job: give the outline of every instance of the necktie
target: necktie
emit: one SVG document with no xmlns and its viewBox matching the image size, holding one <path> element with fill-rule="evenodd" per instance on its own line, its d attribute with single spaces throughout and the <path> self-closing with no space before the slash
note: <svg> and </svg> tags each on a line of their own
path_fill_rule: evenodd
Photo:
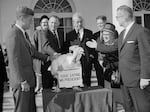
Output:
<svg viewBox="0 0 150 112">
<path fill-rule="evenodd" d="M 81 38 L 80 40 L 80 34 L 78 30 L 77 34 L 77 38 L 80 42 Z"/>
<path fill-rule="evenodd" d="M 124 42 L 126 34 L 125 35 L 126 31 L 124 28 L 123 33 L 122 44 Z"/>
<path fill-rule="evenodd" d="M 26 31 L 25 33 L 25 39 L 29 45 L 31 45 L 30 41 L 29 36 Z"/>
<path fill-rule="evenodd" d="M 57 41 L 56 41 L 59 48 L 61 48 L 59 39 L 56 34 L 54 30 L 53 33 L 53 34 L 55 38 Z"/>
<path fill-rule="evenodd" d="M 104 32 L 100 31 L 100 41 L 103 41 L 103 33 Z"/>
<path fill-rule="evenodd" d="M 33 47 L 30 41 L 29 36 L 25 31 L 25 35 L 24 33 L 25 37 L 25 39 L 28 45 L 30 54 L 33 55 L 32 53 L 33 51 L 32 52 L 33 48 Z"/>
</svg>

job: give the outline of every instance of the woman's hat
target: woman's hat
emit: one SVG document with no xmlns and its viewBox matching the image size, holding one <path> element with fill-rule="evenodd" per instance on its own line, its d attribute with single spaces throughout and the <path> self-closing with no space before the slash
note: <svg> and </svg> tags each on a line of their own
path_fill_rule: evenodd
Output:
<svg viewBox="0 0 150 112">
<path fill-rule="evenodd" d="M 116 32 L 115 27 L 116 26 L 111 23 L 106 23 L 103 29 L 103 31 L 112 32 L 110 33 L 115 33 Z"/>
</svg>

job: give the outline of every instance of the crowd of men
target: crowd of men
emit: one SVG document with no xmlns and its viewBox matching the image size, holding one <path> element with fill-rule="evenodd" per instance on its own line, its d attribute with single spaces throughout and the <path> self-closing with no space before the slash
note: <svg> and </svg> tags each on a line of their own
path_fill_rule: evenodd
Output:
<svg viewBox="0 0 150 112">
<path fill-rule="evenodd" d="M 58 17 L 55 15 L 48 17 L 45 15 L 41 17 L 40 22 L 40 26 L 37 28 L 32 37 L 29 38 L 29 36 L 26 31 L 31 27 L 33 20 L 34 13 L 32 9 L 23 6 L 17 8 L 16 13 L 16 19 L 15 23 L 10 30 L 6 38 L 6 45 L 8 56 L 10 76 L 9 77 L 10 86 L 12 87 L 13 95 L 15 106 L 15 112 L 36 112 L 35 95 L 35 86 L 37 93 L 43 86 L 43 89 L 52 89 L 53 86 L 58 84 L 56 80 L 48 69 L 52 61 L 62 54 L 69 52 L 69 47 L 73 45 L 78 45 L 84 49 L 84 55 L 80 58 L 82 70 L 83 83 L 84 87 L 91 87 L 91 72 L 94 65 L 99 86 L 105 87 L 104 80 L 110 81 L 113 79 L 118 82 L 118 77 L 121 84 L 121 88 L 123 92 L 124 106 L 126 112 L 150 112 L 150 83 L 149 85 L 150 77 L 150 72 L 149 68 L 150 60 L 150 31 L 147 29 L 135 23 L 132 9 L 124 4 L 117 9 L 117 14 L 116 18 L 118 22 L 124 29 L 118 37 L 118 33 L 112 23 L 108 23 L 106 16 L 98 16 L 96 20 L 99 31 L 95 33 L 88 29 L 83 26 L 84 19 L 80 13 L 75 13 L 72 17 L 73 26 L 73 30 L 65 34 L 59 27 L 60 22 Z"/>
</svg>

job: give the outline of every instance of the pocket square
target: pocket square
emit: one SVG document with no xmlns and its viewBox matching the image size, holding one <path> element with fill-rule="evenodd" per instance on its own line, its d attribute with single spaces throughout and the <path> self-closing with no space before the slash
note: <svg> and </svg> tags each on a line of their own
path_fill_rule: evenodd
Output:
<svg viewBox="0 0 150 112">
<path fill-rule="evenodd" d="M 135 43 L 135 41 L 127 41 L 127 43 Z"/>
</svg>

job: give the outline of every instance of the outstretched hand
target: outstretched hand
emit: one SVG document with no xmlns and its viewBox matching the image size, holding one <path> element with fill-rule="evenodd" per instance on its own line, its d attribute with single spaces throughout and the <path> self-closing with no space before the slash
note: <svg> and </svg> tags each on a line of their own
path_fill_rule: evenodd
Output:
<svg viewBox="0 0 150 112">
<path fill-rule="evenodd" d="M 22 82 L 21 83 L 21 87 L 22 91 L 26 92 L 30 91 L 30 85 L 26 82 L 28 81 L 24 81 Z"/>
<path fill-rule="evenodd" d="M 55 53 L 52 58 L 52 60 L 54 60 L 58 58 L 61 54 L 62 53 Z"/>
<path fill-rule="evenodd" d="M 93 38 L 92 41 L 87 41 L 86 44 L 89 48 L 97 48 L 97 43 Z"/>
<path fill-rule="evenodd" d="M 140 88 L 142 89 L 146 88 L 146 85 L 147 87 L 150 83 L 149 81 L 150 79 L 140 79 Z"/>
<path fill-rule="evenodd" d="M 62 53 L 55 53 L 51 56 L 48 56 L 47 58 L 47 62 L 52 61 L 59 57 L 61 54 Z"/>
</svg>

